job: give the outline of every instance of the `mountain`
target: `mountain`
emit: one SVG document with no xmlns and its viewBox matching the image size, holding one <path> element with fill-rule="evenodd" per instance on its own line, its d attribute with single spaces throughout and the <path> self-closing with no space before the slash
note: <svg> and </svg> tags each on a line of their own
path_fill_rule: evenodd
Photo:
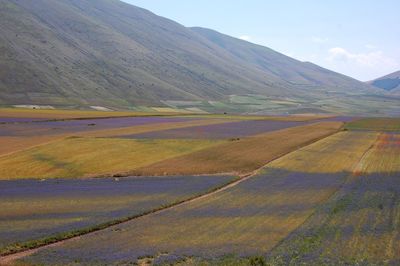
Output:
<svg viewBox="0 0 400 266">
<path fill-rule="evenodd" d="M 381 93 L 379 89 L 345 76 L 306 62 L 301 62 L 267 48 L 227 36 L 211 30 L 199 28 L 189 28 L 140 8 L 115 0 L 0 0 L 0 105 L 27 104 L 41 104 L 57 106 L 102 106 L 122 108 L 134 108 L 140 106 L 183 106 L 211 111 L 226 109 L 250 112 L 264 110 L 266 100 L 271 102 L 268 108 L 283 107 L 277 102 L 288 101 L 281 110 L 297 108 L 316 108 L 322 111 L 331 111 L 342 106 L 331 103 L 353 95 L 371 96 Z M 237 103 L 238 97 L 244 97 L 254 104 Z"/>
<path fill-rule="evenodd" d="M 283 80 L 298 89 L 302 89 L 306 88 L 307 90 L 323 88 L 340 91 L 346 91 L 351 90 L 355 92 L 368 90 L 365 85 L 354 79 L 348 77 L 320 67 L 314 64 L 307 62 L 301 62 L 277 52 L 271 49 L 242 40 L 225 35 L 209 29 L 196 27 L 192 29 L 223 49 L 243 64 L 249 63 L 271 76 L 277 79 Z"/>
<path fill-rule="evenodd" d="M 392 73 L 383 77 L 379 78 L 369 82 L 368 83 L 378 88 L 380 88 L 390 92 L 394 94 L 399 94 L 400 96 L 400 70 L 396 72 Z"/>
</svg>

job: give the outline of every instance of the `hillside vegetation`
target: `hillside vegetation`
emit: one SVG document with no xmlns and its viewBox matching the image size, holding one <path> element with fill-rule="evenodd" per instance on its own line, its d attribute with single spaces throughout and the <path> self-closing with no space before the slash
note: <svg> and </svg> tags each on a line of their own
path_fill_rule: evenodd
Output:
<svg viewBox="0 0 400 266">
<path fill-rule="evenodd" d="M 23 0 L 1 1 L 0 2 L 0 105 L 34 104 L 61 107 L 77 107 L 102 106 L 125 109 L 146 106 L 169 106 L 175 108 L 206 111 L 253 112 L 272 110 L 276 112 L 328 112 L 344 110 L 357 113 L 381 106 L 385 99 L 387 108 L 393 105 L 390 98 L 372 98 L 373 104 L 348 102 L 384 91 L 377 88 L 312 64 L 298 61 L 267 48 L 227 36 L 208 29 L 189 28 L 140 8 L 115 0 L 39 0 L 35 1 Z M 351 105 L 359 108 L 353 111 Z"/>
</svg>

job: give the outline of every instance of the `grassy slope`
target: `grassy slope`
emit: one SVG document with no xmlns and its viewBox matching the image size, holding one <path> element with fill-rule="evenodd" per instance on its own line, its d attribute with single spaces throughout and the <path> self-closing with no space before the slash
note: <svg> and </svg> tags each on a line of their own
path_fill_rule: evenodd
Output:
<svg viewBox="0 0 400 266">
<path fill-rule="evenodd" d="M 220 98 L 227 93 L 251 92 L 248 88 L 258 91 L 262 90 L 261 72 L 239 64 L 192 31 L 174 22 L 154 15 L 149 12 L 118 1 L 64 1 L 58 2 L 42 0 L 34 6 L 28 1 L 2 3 L 2 41 L 6 50 L 6 58 L 1 60 L 3 73 L 1 98 L 5 102 L 35 103 L 74 104 L 112 105 L 116 106 L 160 104 L 159 100 L 170 99 L 183 99 Z M 11 72 L 20 77 L 18 84 L 11 78 Z M 41 59 L 42 54 L 48 55 L 51 60 Z M 29 83 L 31 91 L 25 91 L 24 86 Z M 37 6 L 47 6 L 45 11 Z M 243 73 L 244 79 L 236 73 Z"/>
<path fill-rule="evenodd" d="M 389 91 L 394 94 L 400 94 L 400 70 L 396 72 L 392 73 L 383 77 L 379 78 L 369 82 L 368 83 L 376 87 Z"/>
<path fill-rule="evenodd" d="M 197 30 L 193 30 L 139 8 L 117 1 L 102 0 L 96 1 L 82 0 L 61 1 L 39 0 L 33 2 L 26 0 L 0 2 L 0 44 L 3 50 L 0 59 L 0 104 L 49 104 L 63 106 L 98 105 L 102 106 L 163 105 L 159 100 L 222 100 L 232 94 L 259 94 L 280 97 L 294 96 L 314 99 L 324 99 L 333 95 L 324 95 L 329 90 L 358 93 L 371 88 L 367 85 L 310 64 L 297 61 L 269 49 L 230 39 L 235 44 L 226 49 Z"/>
<path fill-rule="evenodd" d="M 360 83 L 356 80 L 340 74 L 322 68 L 310 63 L 305 63 L 286 56 L 266 47 L 228 36 L 209 29 L 195 27 L 191 29 L 206 38 L 229 53 L 241 62 L 249 62 L 255 66 L 278 78 L 282 78 L 286 81 L 298 85 L 298 89 L 304 89 L 303 93 L 307 91 L 311 95 L 315 93 L 314 89 L 322 84 L 326 89 L 347 92 L 351 89 L 353 92 L 368 91 L 374 91 L 372 87 L 367 87 Z"/>
</svg>

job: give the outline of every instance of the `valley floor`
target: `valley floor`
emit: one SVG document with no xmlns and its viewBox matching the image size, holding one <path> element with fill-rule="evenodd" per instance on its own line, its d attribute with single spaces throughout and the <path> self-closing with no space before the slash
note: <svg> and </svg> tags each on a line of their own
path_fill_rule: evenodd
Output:
<svg viewBox="0 0 400 266">
<path fill-rule="evenodd" d="M 58 121 L 35 120 L 31 117 L 13 117 L 9 114 L 0 126 L 0 142 L 7 144 L 0 156 L 0 264 L 23 265 L 127 265 L 131 264 L 150 265 L 294 265 L 305 264 L 326 265 L 351 264 L 375 265 L 400 263 L 400 181 L 400 119 L 322 117 L 304 118 L 298 116 L 270 117 L 215 116 L 211 115 L 148 117 L 89 118 Z"/>
</svg>

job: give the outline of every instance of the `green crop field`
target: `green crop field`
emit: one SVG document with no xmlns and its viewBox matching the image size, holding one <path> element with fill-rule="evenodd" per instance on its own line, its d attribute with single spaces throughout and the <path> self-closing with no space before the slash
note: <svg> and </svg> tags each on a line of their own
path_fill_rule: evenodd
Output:
<svg viewBox="0 0 400 266">
<path fill-rule="evenodd" d="M 348 123 L 346 126 L 347 129 L 352 130 L 360 130 L 381 131 L 400 131 L 400 118 L 366 118 L 358 120 Z"/>
</svg>

